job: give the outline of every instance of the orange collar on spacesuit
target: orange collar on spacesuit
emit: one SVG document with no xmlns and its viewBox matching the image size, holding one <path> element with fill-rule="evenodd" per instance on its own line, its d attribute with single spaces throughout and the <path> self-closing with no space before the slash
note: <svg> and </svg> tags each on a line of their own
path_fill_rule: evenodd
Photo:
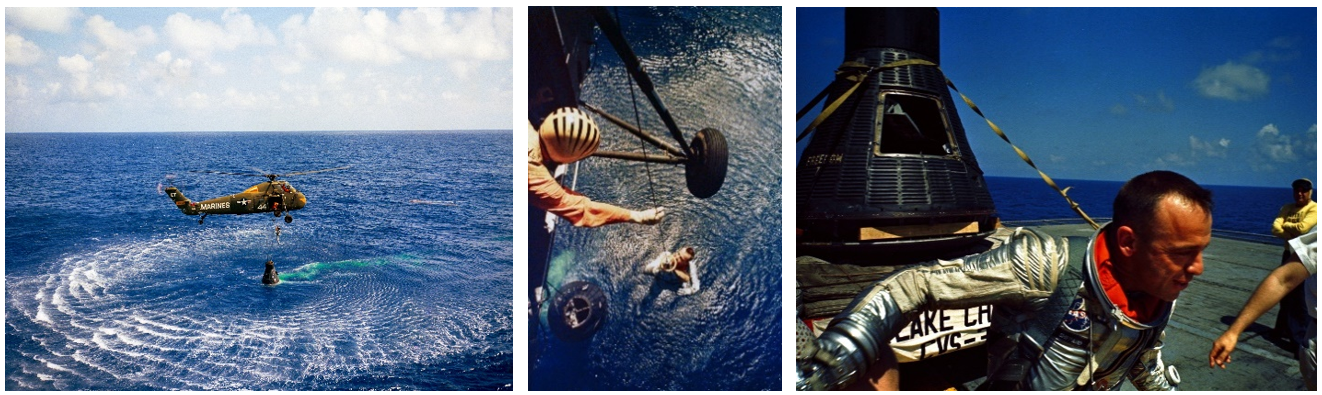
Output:
<svg viewBox="0 0 1322 395">
<path fill-rule="evenodd" d="M 1113 304 L 1127 316 L 1131 319 L 1143 323 L 1149 322 L 1159 310 L 1162 304 L 1159 299 L 1152 297 L 1144 298 L 1131 305 L 1128 296 L 1113 275 L 1113 263 L 1110 258 L 1109 244 L 1107 240 L 1106 232 L 1098 232 L 1097 239 L 1094 244 L 1094 257 L 1097 264 L 1098 281 Z"/>
</svg>

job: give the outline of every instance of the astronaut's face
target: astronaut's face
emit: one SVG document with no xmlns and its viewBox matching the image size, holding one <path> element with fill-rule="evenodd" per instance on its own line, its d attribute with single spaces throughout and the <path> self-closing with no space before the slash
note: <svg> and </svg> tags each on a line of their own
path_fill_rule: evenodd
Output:
<svg viewBox="0 0 1322 395">
<path fill-rule="evenodd" d="M 1132 243 L 1130 256 L 1135 275 L 1130 278 L 1128 291 L 1139 291 L 1166 301 L 1174 301 L 1196 276 L 1203 272 L 1202 252 L 1210 244 L 1212 219 L 1210 214 L 1195 204 L 1177 196 L 1168 196 L 1159 203 L 1151 228 L 1137 233 Z"/>
</svg>

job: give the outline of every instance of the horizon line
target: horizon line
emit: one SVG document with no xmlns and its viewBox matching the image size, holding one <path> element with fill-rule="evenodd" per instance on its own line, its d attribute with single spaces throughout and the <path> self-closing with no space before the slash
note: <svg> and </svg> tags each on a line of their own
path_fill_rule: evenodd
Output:
<svg viewBox="0 0 1322 395">
<path fill-rule="evenodd" d="M 68 133 L 275 133 L 298 132 L 319 132 L 332 133 L 355 132 L 431 132 L 482 131 L 500 132 L 507 131 L 512 132 L 514 128 L 506 129 L 499 129 L 479 128 L 477 129 L 356 129 L 322 130 L 307 129 L 301 130 L 183 130 L 128 131 L 12 131 L 6 130 L 5 133 L 24 134 L 49 133 L 47 134 Z"/>
<path fill-rule="evenodd" d="M 1219 184 L 1201 184 L 1200 182 L 1200 186 L 1236 187 L 1268 188 L 1291 189 L 1288 185 L 1280 187 L 1253 185 L 1241 185 Z M 1053 180 L 1058 181 L 1064 180 L 1069 181 L 1090 181 L 1107 182 L 1124 183 L 1129 180 L 1090 179 L 1074 178 L 1062 178 L 1052 177 Z M 1042 181 L 1041 177 L 1017 176 L 1010 176 L 985 174 L 984 177 L 1011 178 L 1025 179 Z M 1063 188 L 1069 185 L 1060 185 Z M 1061 183 L 1057 182 L 1058 185 Z"/>
</svg>

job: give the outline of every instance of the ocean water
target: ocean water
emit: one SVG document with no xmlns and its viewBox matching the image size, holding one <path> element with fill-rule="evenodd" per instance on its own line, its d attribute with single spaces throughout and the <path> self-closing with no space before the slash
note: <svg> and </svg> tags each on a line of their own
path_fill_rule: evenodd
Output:
<svg viewBox="0 0 1322 395">
<path fill-rule="evenodd" d="M 778 390 L 781 385 L 781 131 L 780 8 L 622 8 L 618 9 L 624 33 L 651 75 L 663 100 L 689 139 L 699 128 L 714 127 L 723 131 L 730 146 L 728 176 L 720 192 L 708 199 L 696 199 L 685 190 L 683 167 L 594 158 L 579 162 L 576 190 L 592 198 L 634 209 L 663 205 L 669 215 L 655 226 L 624 224 L 583 230 L 559 222 L 551 259 L 574 264 L 566 273 L 552 273 L 565 281 L 584 280 L 600 285 L 608 297 L 609 319 L 589 341 L 578 343 L 561 342 L 546 332 L 529 373 L 530 389 L 593 390 Z M 583 88 L 583 100 L 633 122 L 634 112 L 628 89 L 632 87 L 618 57 L 600 36 Z M 662 251 L 674 251 L 683 246 L 694 246 L 703 289 L 694 295 L 678 296 L 675 287 L 642 272 L 642 266 Z M 640 152 L 639 139 L 609 124 L 603 127 L 602 149 Z M 635 92 L 643 127 L 656 135 L 669 136 L 643 96 Z"/>
<path fill-rule="evenodd" d="M 1274 188 L 1210 185 L 1201 185 L 1213 192 L 1213 229 L 1224 236 L 1270 243 L 1280 243 L 1271 233 L 1271 225 L 1282 205 L 1292 202 L 1292 191 L 1289 187 Z M 994 177 L 988 176 L 986 180 L 1002 221 L 1016 221 L 1079 218 L 1062 197 L 1039 178 Z M 1089 216 L 1100 223 L 1112 216 L 1112 202 L 1124 181 L 1068 180 L 1056 179 L 1056 184 L 1062 188 L 1073 187 L 1068 193 Z"/>
<path fill-rule="evenodd" d="M 6 134 L 5 390 L 214 390 L 218 389 L 283 390 L 403 389 L 408 390 L 509 390 L 512 383 L 512 243 L 510 130 L 485 132 L 377 132 Z M 167 174 L 195 202 L 241 191 L 265 178 L 190 173 L 186 170 L 294 172 L 350 165 L 348 170 L 288 177 L 287 181 L 306 195 L 309 203 L 284 228 L 278 244 L 274 238 L 271 215 L 209 216 L 204 225 L 181 213 L 157 188 Z M 283 283 L 268 287 L 259 282 L 267 259 L 275 261 Z"/>
</svg>

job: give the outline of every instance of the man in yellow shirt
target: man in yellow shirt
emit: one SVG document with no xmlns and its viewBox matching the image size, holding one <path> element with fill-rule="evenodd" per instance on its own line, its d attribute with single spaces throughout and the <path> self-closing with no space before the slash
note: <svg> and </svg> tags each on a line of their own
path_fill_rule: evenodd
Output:
<svg viewBox="0 0 1322 395">
<path fill-rule="evenodd" d="M 1316 202 L 1311 200 L 1312 190 L 1312 182 L 1304 177 L 1292 182 L 1294 201 L 1281 207 L 1278 215 L 1272 225 L 1272 231 L 1273 235 L 1284 240 L 1295 239 L 1315 226 L 1317 222 L 1316 215 Z"/>
<path fill-rule="evenodd" d="M 1317 224 L 1316 210 L 1317 204 L 1311 199 L 1313 183 L 1308 179 L 1302 178 L 1292 182 L 1294 202 L 1283 205 L 1272 225 L 1272 235 L 1287 241 L 1299 237 Z M 1274 332 L 1277 336 L 1297 343 L 1306 337 L 1307 323 L 1312 319 L 1307 313 L 1304 303 L 1304 294 L 1301 289 L 1296 288 L 1281 300 Z M 1282 265 L 1286 264 L 1291 254 L 1290 248 L 1287 244 L 1282 257 Z"/>
</svg>

